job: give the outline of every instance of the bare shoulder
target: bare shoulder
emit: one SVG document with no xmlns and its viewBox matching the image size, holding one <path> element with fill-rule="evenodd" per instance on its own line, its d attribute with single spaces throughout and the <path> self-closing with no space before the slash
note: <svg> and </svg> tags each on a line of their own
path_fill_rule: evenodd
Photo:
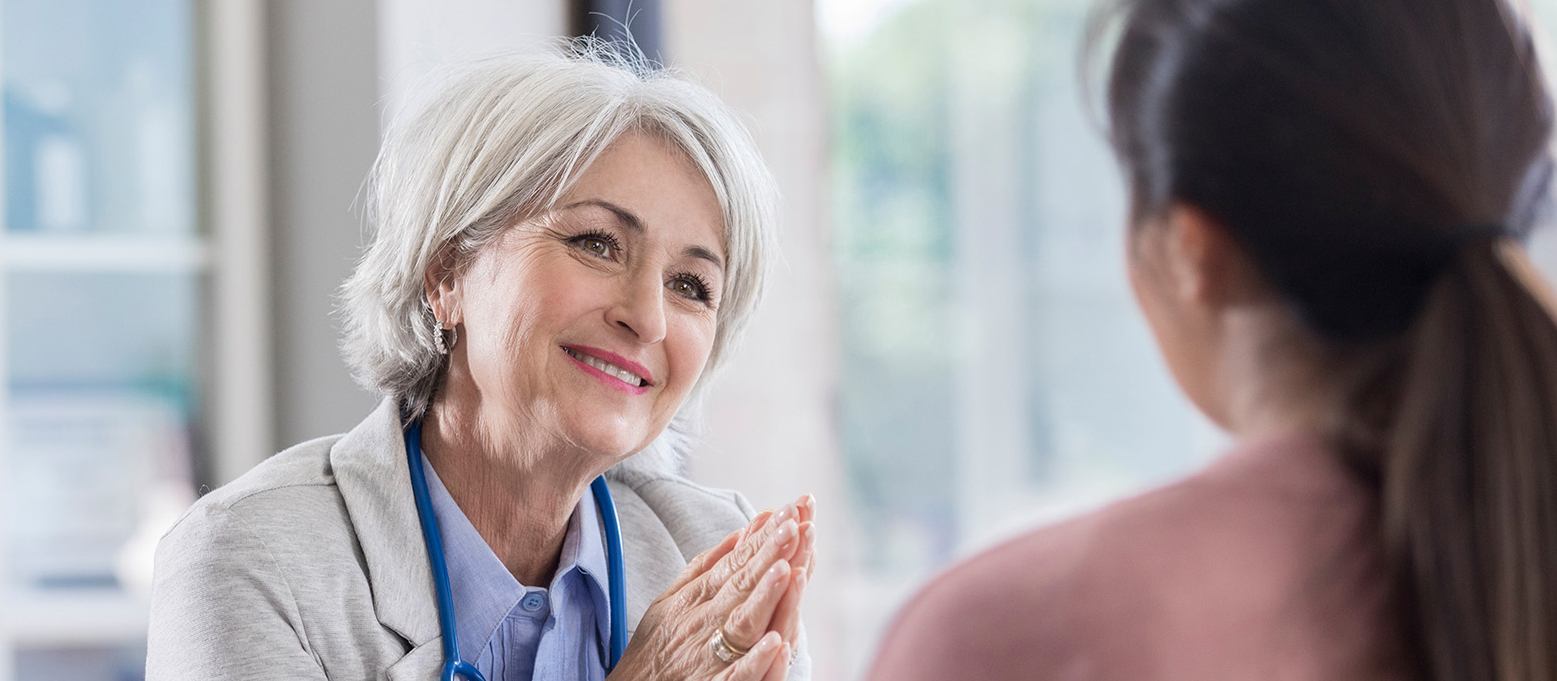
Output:
<svg viewBox="0 0 1557 681">
<path fill-rule="evenodd" d="M 1088 600 L 1082 591 L 1094 547 L 1098 518 L 1094 516 L 1030 532 L 968 558 L 937 577 L 909 600 L 885 635 L 870 677 L 873 681 L 970 678 L 991 679 L 1065 678 L 1064 670 L 1072 663 L 1076 602 Z"/>
<path fill-rule="evenodd" d="M 1147 678 L 1160 662 L 1216 650 L 1215 640 L 1268 644 L 1249 624 L 1293 617 L 1292 595 L 1311 582 L 1314 563 L 1326 556 L 1345 555 L 1343 542 L 1368 517 L 1366 499 L 1313 452 L 1307 462 L 1294 456 L 1311 454 L 1289 443 L 1282 457 L 1244 457 L 1224 462 L 1186 479 L 1113 504 L 1079 519 L 1030 532 L 966 559 L 933 580 L 902 609 L 883 642 L 871 679 L 949 679 L 974 675 L 982 679 L 1050 679 Z"/>
<path fill-rule="evenodd" d="M 1208 499 L 1201 482 L 1193 478 L 1115 503 L 1083 517 L 1027 533 L 968 558 L 935 578 L 906 604 L 884 638 L 870 679 L 877 680 L 953 679 L 975 673 L 980 679 L 1097 678 L 1120 659 L 1114 644 L 1147 635 L 1159 615 L 1172 610 L 1173 592 L 1157 588 L 1169 574 L 1195 579 L 1196 559 L 1218 532 L 1202 522 L 1207 513 L 1217 514 L 1222 503 Z"/>
</svg>

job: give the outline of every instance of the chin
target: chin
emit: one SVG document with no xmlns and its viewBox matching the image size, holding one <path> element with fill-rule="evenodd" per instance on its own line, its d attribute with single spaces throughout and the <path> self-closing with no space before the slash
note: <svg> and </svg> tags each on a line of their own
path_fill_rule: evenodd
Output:
<svg viewBox="0 0 1557 681">
<path fill-rule="evenodd" d="M 617 462 L 637 453 L 651 444 L 668 425 L 671 418 L 652 410 L 628 408 L 624 409 L 617 405 L 592 402 L 579 402 L 559 406 L 557 425 L 569 440 L 596 456 Z"/>
<path fill-rule="evenodd" d="M 599 457 L 619 461 L 637 452 L 648 444 L 653 438 L 646 438 L 642 428 L 630 427 L 610 427 L 618 424 L 596 422 L 584 427 L 573 429 L 571 439 Z"/>
</svg>

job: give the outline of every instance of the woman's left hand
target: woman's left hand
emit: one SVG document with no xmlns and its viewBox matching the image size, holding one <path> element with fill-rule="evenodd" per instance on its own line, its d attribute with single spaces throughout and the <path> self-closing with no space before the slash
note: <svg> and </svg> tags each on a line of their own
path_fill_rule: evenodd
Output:
<svg viewBox="0 0 1557 681">
<path fill-rule="evenodd" d="M 805 498 L 778 511 L 762 513 L 745 528 L 730 535 L 717 546 L 694 558 L 676 580 L 648 609 L 617 668 L 609 676 L 615 681 L 670 678 L 727 681 L 782 681 L 787 675 L 799 626 L 800 594 L 813 561 L 814 533 L 811 520 L 815 505 Z M 711 634 L 721 630 L 731 648 L 750 648 L 744 657 L 731 663 L 721 662 L 711 649 Z"/>
</svg>

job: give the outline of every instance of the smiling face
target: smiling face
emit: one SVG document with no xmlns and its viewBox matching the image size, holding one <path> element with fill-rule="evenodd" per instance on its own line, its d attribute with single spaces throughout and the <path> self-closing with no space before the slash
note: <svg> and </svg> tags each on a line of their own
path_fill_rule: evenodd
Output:
<svg viewBox="0 0 1557 681">
<path fill-rule="evenodd" d="M 600 456 L 590 466 L 602 469 L 646 447 L 668 424 L 700 377 L 715 339 L 717 309 L 724 280 L 723 215 L 711 185 L 684 154 L 653 136 L 630 132 L 613 143 L 580 177 L 552 212 L 509 228 L 457 273 L 429 273 L 429 298 L 440 318 L 457 322 L 458 333 L 441 399 L 475 406 L 482 436 L 497 452 L 544 437 L 541 446 L 566 445 Z"/>
</svg>

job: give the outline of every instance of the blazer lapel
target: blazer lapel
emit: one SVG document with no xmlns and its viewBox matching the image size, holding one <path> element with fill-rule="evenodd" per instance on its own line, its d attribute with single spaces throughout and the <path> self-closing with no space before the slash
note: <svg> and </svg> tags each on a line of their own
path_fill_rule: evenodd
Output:
<svg viewBox="0 0 1557 681">
<path fill-rule="evenodd" d="M 616 479 L 609 472 L 607 476 L 617 507 L 623 544 L 627 606 L 627 621 L 629 632 L 635 631 L 650 604 L 669 586 L 687 563 L 669 530 L 632 487 Z"/>
<path fill-rule="evenodd" d="M 405 656 L 386 669 L 383 677 L 389 681 L 424 681 L 430 678 L 438 678 L 445 661 L 443 655 L 441 637 L 436 637 L 431 640 L 415 647 Z"/>
<path fill-rule="evenodd" d="M 336 481 L 362 550 L 372 591 L 375 610 L 380 622 L 419 649 L 429 647 L 438 654 L 437 640 L 440 636 L 432 573 L 413 498 L 398 410 L 392 399 L 385 399 L 369 417 L 334 444 L 330 455 Z"/>
</svg>

